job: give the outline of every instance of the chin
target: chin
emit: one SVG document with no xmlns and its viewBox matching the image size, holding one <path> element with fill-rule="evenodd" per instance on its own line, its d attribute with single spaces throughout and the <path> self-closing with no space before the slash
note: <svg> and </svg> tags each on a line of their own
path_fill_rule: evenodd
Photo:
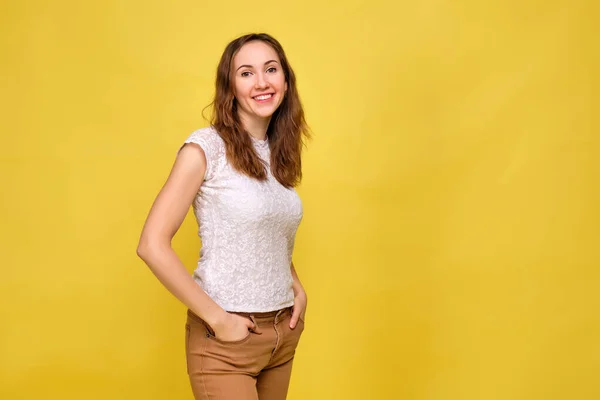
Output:
<svg viewBox="0 0 600 400">
<path fill-rule="evenodd" d="M 258 111 L 254 113 L 257 117 L 262 118 L 270 118 L 275 113 L 276 109 L 275 107 L 275 109 L 267 111 L 266 110 Z"/>
</svg>

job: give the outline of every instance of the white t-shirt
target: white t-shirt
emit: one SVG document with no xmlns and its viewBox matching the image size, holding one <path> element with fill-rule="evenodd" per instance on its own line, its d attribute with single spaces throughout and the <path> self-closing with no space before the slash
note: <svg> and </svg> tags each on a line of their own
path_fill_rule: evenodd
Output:
<svg viewBox="0 0 600 400">
<path fill-rule="evenodd" d="M 213 127 L 196 130 L 186 139 L 185 143 L 196 143 L 204 150 L 207 166 L 204 181 L 192 204 L 199 227 L 198 233 L 202 243 L 198 264 L 192 276 L 208 295 L 227 312 L 266 312 L 292 306 L 294 298 L 292 284 L 291 265 L 295 236 L 303 214 L 302 203 L 296 191 L 282 186 L 268 170 L 268 180 L 262 182 L 240 173 L 231 166 L 226 159 L 224 142 Z M 270 152 L 268 140 L 262 141 L 251 138 L 257 153 L 266 163 L 270 165 Z"/>
</svg>

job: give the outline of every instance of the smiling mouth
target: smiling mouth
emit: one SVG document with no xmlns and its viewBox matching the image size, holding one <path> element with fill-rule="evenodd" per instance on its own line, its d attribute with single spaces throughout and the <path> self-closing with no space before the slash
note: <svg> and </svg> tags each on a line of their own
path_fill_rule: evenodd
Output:
<svg viewBox="0 0 600 400">
<path fill-rule="evenodd" d="M 272 93 L 268 94 L 266 94 L 253 97 L 254 100 L 261 101 L 265 101 L 270 99 L 275 95 Z"/>
</svg>

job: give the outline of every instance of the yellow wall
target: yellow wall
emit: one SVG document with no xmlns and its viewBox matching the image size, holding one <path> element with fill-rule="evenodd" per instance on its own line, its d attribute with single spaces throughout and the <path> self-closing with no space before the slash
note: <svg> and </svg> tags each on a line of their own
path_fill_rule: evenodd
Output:
<svg viewBox="0 0 600 400">
<path fill-rule="evenodd" d="M 0 14 L 2 121 L 0 152 L 2 268 L 0 278 L 0 399 L 191 399 L 184 363 L 184 307 L 172 298 L 134 255 L 138 236 L 147 212 L 171 166 L 177 148 L 192 130 L 205 125 L 199 113 L 212 97 L 215 66 L 228 40 L 250 31 L 269 31 L 282 42 L 298 75 L 307 116 L 315 134 L 305 158 L 305 180 L 300 190 L 306 213 L 298 235 L 295 262 L 309 294 L 307 324 L 294 369 L 289 399 L 518 400 L 600 399 L 600 268 L 600 153 L 597 106 L 591 96 L 598 93 L 598 7 L 593 0 L 334 1 L 274 2 L 129 1 L 55 2 L 4 0 Z M 199 244 L 191 213 L 173 244 L 190 270 L 194 267 Z"/>
</svg>

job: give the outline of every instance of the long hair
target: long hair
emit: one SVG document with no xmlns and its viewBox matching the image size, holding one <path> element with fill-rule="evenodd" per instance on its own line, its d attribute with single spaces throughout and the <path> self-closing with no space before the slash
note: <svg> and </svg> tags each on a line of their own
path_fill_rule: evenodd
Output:
<svg viewBox="0 0 600 400">
<path fill-rule="evenodd" d="M 302 179 L 301 162 L 301 153 L 305 139 L 310 138 L 310 133 L 304 117 L 304 113 L 296 86 L 296 77 L 279 42 L 268 34 L 260 33 L 241 36 L 228 44 L 218 64 L 216 80 L 216 88 L 212 112 L 211 123 L 224 141 L 228 162 L 239 172 L 261 181 L 267 180 L 267 166 L 260 158 L 254 148 L 250 136 L 245 130 L 237 114 L 237 102 L 234 95 L 233 59 L 243 45 L 252 41 L 261 41 L 271 46 L 278 55 L 287 85 L 287 90 L 281 103 L 272 116 L 266 133 L 270 149 L 271 174 L 284 186 L 290 188 L 297 186 Z"/>
</svg>

